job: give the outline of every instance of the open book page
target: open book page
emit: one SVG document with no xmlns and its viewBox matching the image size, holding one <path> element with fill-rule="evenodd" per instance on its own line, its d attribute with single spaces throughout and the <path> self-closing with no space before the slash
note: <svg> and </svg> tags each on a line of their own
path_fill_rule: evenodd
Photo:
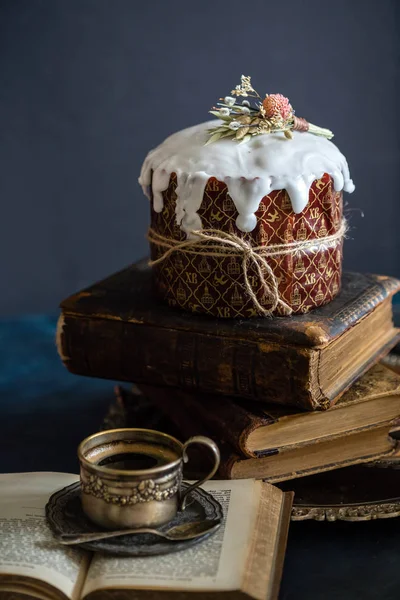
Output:
<svg viewBox="0 0 400 600">
<path fill-rule="evenodd" d="M 78 476 L 60 473 L 44 473 L 0 474 L 0 587 L 2 579 L 10 580 L 15 576 L 22 576 L 39 579 L 53 586 L 73 600 L 78 597 L 90 557 L 89 553 L 78 549 L 61 547 L 54 539 L 45 519 L 45 506 L 51 494 L 55 491 L 78 480 Z"/>
<path fill-rule="evenodd" d="M 183 551 L 154 557 L 120 558 L 95 554 L 90 566 L 82 594 L 84 596 L 96 590 L 111 588 L 141 588 L 181 590 L 232 590 L 240 588 L 243 578 L 261 491 L 261 482 L 252 480 L 237 480 L 233 481 L 209 481 L 202 486 L 222 504 L 225 518 L 223 526 L 209 539 Z"/>
</svg>

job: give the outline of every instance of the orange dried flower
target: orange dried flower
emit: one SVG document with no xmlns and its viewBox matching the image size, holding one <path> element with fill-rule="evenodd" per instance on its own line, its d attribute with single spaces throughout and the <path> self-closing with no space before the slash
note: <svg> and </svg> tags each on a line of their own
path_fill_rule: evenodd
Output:
<svg viewBox="0 0 400 600">
<path fill-rule="evenodd" d="M 283 96 L 282 94 L 269 94 L 263 101 L 263 105 L 265 112 L 267 118 L 281 117 L 285 120 L 292 116 L 293 110 L 288 98 Z"/>
</svg>

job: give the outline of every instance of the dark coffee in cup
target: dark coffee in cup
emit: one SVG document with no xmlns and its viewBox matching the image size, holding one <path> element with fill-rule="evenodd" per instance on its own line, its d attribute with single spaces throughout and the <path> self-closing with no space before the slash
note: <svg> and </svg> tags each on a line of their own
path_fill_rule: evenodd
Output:
<svg viewBox="0 0 400 600">
<path fill-rule="evenodd" d="M 154 444 L 143 442 L 137 442 L 125 443 L 123 450 L 121 444 L 118 440 L 117 442 L 106 445 L 101 451 L 97 447 L 92 454 L 90 452 L 85 456 L 89 460 L 93 460 L 97 465 L 120 470 L 135 470 L 150 469 L 161 466 L 179 459 L 179 453 L 168 447 L 162 444 L 154 447 Z"/>
<path fill-rule="evenodd" d="M 79 446 L 78 453 L 80 464 L 82 506 L 85 513 L 90 519 L 100 526 L 111 529 L 141 527 L 156 527 L 172 520 L 179 509 L 183 510 L 188 492 L 201 484 L 215 474 L 219 465 L 219 451 L 215 443 L 208 438 L 201 436 L 192 437 L 184 444 L 169 435 L 153 430 L 127 428 L 104 431 L 86 438 Z M 192 485 L 182 493 L 181 488 L 183 462 L 187 460 L 186 447 L 193 443 L 203 444 L 211 449 L 214 457 L 214 466 L 208 476 Z"/>
</svg>

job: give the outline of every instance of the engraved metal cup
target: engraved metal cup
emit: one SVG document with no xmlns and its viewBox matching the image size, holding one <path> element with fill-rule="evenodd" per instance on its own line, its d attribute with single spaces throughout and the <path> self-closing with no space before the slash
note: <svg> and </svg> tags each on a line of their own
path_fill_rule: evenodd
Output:
<svg viewBox="0 0 400 600">
<path fill-rule="evenodd" d="M 83 440 L 78 448 L 78 456 L 80 463 L 81 492 L 83 510 L 89 519 L 107 529 L 117 529 L 141 527 L 156 527 L 172 520 L 179 510 L 184 510 L 188 494 L 213 476 L 219 467 L 220 455 L 217 445 L 209 438 L 202 436 L 193 436 L 184 444 L 171 436 L 158 431 L 134 428 L 126 428 L 104 431 L 90 436 Z M 213 452 L 214 466 L 208 475 L 182 491 L 181 486 L 183 465 L 188 459 L 186 450 L 190 444 L 203 444 Z M 130 458 L 144 462 L 144 468 L 128 469 L 125 464 L 130 464 Z M 150 461 L 151 467 L 146 466 Z"/>
</svg>

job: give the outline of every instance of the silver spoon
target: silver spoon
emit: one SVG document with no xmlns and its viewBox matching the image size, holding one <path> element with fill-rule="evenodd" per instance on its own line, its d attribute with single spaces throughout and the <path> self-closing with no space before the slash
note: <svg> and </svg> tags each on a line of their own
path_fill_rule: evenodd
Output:
<svg viewBox="0 0 400 600">
<path fill-rule="evenodd" d="M 96 541 L 109 538 L 135 534 L 151 534 L 173 541 L 181 541 L 193 539 L 201 536 L 208 532 L 215 531 L 221 526 L 221 519 L 206 520 L 183 523 L 172 527 L 164 531 L 151 528 L 141 528 L 89 533 L 67 533 L 58 535 L 56 539 L 63 545 L 72 545 Z"/>
</svg>

